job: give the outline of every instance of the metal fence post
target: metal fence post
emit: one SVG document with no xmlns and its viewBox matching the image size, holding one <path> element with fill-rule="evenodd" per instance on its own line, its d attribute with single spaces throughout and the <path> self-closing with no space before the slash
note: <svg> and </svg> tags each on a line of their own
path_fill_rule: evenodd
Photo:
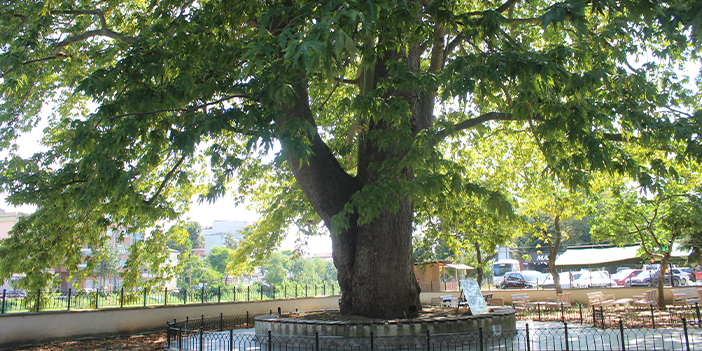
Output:
<svg viewBox="0 0 702 351">
<path fill-rule="evenodd" d="M 145 288 L 143 289 L 144 293 L 143 305 L 144 307 L 146 306 L 147 296 L 147 289 Z"/>
<path fill-rule="evenodd" d="M 5 310 L 6 291 L 6 290 L 7 289 L 3 289 L 2 301 L 2 305 L 0 310 L 0 314 L 4 314 Z"/>
<path fill-rule="evenodd" d="M 164 305 L 167 305 L 168 294 L 168 290 L 166 286 L 164 292 Z"/>
<path fill-rule="evenodd" d="M 653 329 L 656 329 L 655 324 L 655 318 L 653 304 L 650 304 L 651 315 L 652 321 L 652 325 Z"/>
<path fill-rule="evenodd" d="M 221 303 L 221 287 L 222 286 L 218 287 L 218 303 Z"/>
<path fill-rule="evenodd" d="M 541 322 L 541 313 L 540 304 L 537 304 L 537 308 L 538 318 L 539 322 Z M 525 309 L 526 311 L 526 308 Z"/>
<path fill-rule="evenodd" d="M 97 287 L 95 294 L 96 294 L 95 309 L 98 309 L 99 307 L 99 293 L 100 289 L 98 288 Z"/>
<path fill-rule="evenodd" d="M 526 341 L 526 345 L 527 351 L 531 351 L 530 344 L 529 326 L 527 322 L 525 325 Z"/>
<path fill-rule="evenodd" d="M 699 303 L 697 302 L 695 302 L 695 306 L 697 319 L 698 323 L 698 327 L 702 327 L 702 322 L 700 318 L 700 314 Z"/>
<path fill-rule="evenodd" d="M 596 307 L 594 306 L 592 306 L 592 313 L 593 327 L 597 327 L 596 309 Z"/>
<path fill-rule="evenodd" d="M 170 324 L 167 320 L 166 325 L 167 323 L 167 345 L 169 349 L 171 345 L 170 339 L 171 335 L 171 331 Z"/>
<path fill-rule="evenodd" d="M 247 327 L 250 327 L 249 322 L 249 311 L 246 311 L 246 323 Z"/>
<path fill-rule="evenodd" d="M 199 331 L 199 350 L 201 351 L 205 350 L 203 348 L 203 327 L 201 324 Z"/>
<path fill-rule="evenodd" d="M 624 331 L 623 322 L 620 318 L 619 323 L 620 335 L 621 339 L 621 343 L 622 351 L 625 351 L 626 349 Z"/>
<path fill-rule="evenodd" d="M 602 329 L 606 329 L 605 318 L 605 316 L 604 311 L 602 306 L 600 307 L 601 323 L 602 321 L 601 325 Z"/>
<path fill-rule="evenodd" d="M 70 311 L 71 295 L 72 290 L 70 287 L 68 291 L 67 306 L 67 310 Z M 4 293 L 2 294 L 4 295 Z M 4 296 L 2 297 L 4 298 Z"/>
<path fill-rule="evenodd" d="M 561 305 L 561 312 L 562 322 L 565 322 L 564 311 L 564 306 L 562 302 Z"/>
<path fill-rule="evenodd" d="M 483 351 L 484 350 L 483 345 L 483 331 L 482 327 L 479 327 L 479 351 Z"/>
<path fill-rule="evenodd" d="M 179 327 L 178 330 L 178 350 L 182 350 L 182 328 Z"/>
<path fill-rule="evenodd" d="M 121 290 L 120 304 L 120 308 L 123 308 L 124 294 L 124 287 L 122 287 Z"/>
<path fill-rule="evenodd" d="M 250 286 L 247 286 L 247 301 L 250 301 Z"/>
<path fill-rule="evenodd" d="M 201 327 L 204 327 L 204 323 L 205 323 L 204 319 L 204 315 L 205 314 L 201 315 Z"/>
<path fill-rule="evenodd" d="M 567 323 L 564 322 L 564 336 L 565 346 L 565 350 L 567 351 L 571 350 L 569 349 L 568 334 Z"/>
<path fill-rule="evenodd" d="M 583 324 L 583 319 L 582 308 L 582 304 L 579 303 L 578 305 L 579 307 L 580 323 L 581 324 Z"/>
<path fill-rule="evenodd" d="M 36 312 L 39 312 L 40 308 L 40 307 L 41 289 L 38 289 L 37 292 L 36 310 Z"/>
<path fill-rule="evenodd" d="M 319 351 L 319 332 L 317 331 L 315 331 L 315 351 Z"/>
<path fill-rule="evenodd" d="M 229 332 L 229 350 L 232 351 L 233 351 L 233 340 L 234 338 L 233 333 L 233 329 L 230 329 Z"/>
<path fill-rule="evenodd" d="M 201 288 L 201 303 L 204 304 L 204 284 Z"/>
<path fill-rule="evenodd" d="M 260 300 L 263 300 L 263 285 L 260 285 Z"/>
<path fill-rule="evenodd" d="M 430 332 L 428 328 L 426 331 L 426 339 L 427 347 L 427 351 L 431 351 L 430 342 Z"/>
<path fill-rule="evenodd" d="M 686 347 L 687 351 L 690 351 L 690 346 L 689 342 L 688 335 L 687 323 L 686 318 L 683 317 L 682 319 L 684 332 L 685 338 Z"/>
<path fill-rule="evenodd" d="M 223 331 L 223 313 L 220 313 L 220 331 Z"/>
<path fill-rule="evenodd" d="M 268 330 L 268 351 L 271 351 L 272 349 L 272 337 L 271 332 L 272 331 Z"/>
<path fill-rule="evenodd" d="M 374 345 L 373 332 L 371 329 L 370 334 L 370 351 L 374 351 Z"/>
</svg>

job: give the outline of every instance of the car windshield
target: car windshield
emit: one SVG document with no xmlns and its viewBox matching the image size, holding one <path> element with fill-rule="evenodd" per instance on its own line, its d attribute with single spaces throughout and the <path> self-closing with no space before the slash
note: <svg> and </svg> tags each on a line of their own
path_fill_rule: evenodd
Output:
<svg viewBox="0 0 702 351">
<path fill-rule="evenodd" d="M 494 276 L 502 276 L 511 271 L 512 271 L 512 264 L 496 264 L 493 266 Z"/>
</svg>

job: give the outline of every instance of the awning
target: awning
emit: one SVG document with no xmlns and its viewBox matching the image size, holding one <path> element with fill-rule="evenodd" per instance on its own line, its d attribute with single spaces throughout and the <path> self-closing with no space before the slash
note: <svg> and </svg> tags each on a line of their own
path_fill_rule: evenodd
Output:
<svg viewBox="0 0 702 351">
<path fill-rule="evenodd" d="M 445 266 L 449 268 L 453 268 L 459 270 L 471 270 L 475 268 L 464 264 L 446 264 Z"/>
<path fill-rule="evenodd" d="M 627 261 L 638 261 L 648 259 L 645 257 L 639 257 L 636 255 L 641 245 L 633 245 L 635 246 L 621 247 L 600 248 L 578 249 L 568 249 L 555 261 L 555 266 L 578 266 L 601 265 L 608 263 Z M 671 257 L 684 257 L 689 256 L 690 252 L 681 250 L 678 245 L 674 245 L 673 251 Z"/>
</svg>

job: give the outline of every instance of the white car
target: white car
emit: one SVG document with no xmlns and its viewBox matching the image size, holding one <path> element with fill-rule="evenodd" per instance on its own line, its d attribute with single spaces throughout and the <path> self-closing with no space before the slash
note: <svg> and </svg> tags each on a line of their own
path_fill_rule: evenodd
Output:
<svg viewBox="0 0 702 351">
<path fill-rule="evenodd" d="M 560 284 L 562 289 L 569 289 L 571 286 L 571 281 L 570 277 L 571 273 L 567 272 L 559 272 L 559 278 Z M 552 276 L 549 272 L 546 277 L 542 284 L 541 284 L 543 288 L 547 289 L 551 289 L 555 288 L 555 284 Z"/>
<path fill-rule="evenodd" d="M 590 272 L 584 272 L 577 280 L 572 283 L 575 288 L 605 287 L 609 287 L 616 286 L 616 284 L 611 278 L 608 272 L 604 271 L 594 271 Z"/>
<path fill-rule="evenodd" d="M 681 269 L 677 268 L 671 268 L 670 270 L 673 274 L 675 276 L 679 276 L 680 278 L 680 284 L 681 286 L 688 285 L 688 281 L 689 282 L 693 281 L 691 275 L 687 272 Z"/>
</svg>

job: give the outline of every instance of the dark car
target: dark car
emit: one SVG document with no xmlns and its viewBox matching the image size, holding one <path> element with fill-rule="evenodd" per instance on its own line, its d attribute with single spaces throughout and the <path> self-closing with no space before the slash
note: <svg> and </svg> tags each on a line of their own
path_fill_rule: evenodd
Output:
<svg viewBox="0 0 702 351">
<path fill-rule="evenodd" d="M 513 288 L 514 289 L 533 288 L 537 287 L 538 283 L 545 279 L 545 275 L 539 272 L 535 271 L 522 271 L 520 272 L 510 272 L 504 275 L 504 279 L 500 287 L 503 289 Z"/>
<path fill-rule="evenodd" d="M 636 277 L 630 278 L 629 282 L 630 286 L 634 287 L 639 286 L 644 286 L 651 287 L 658 286 L 659 278 L 659 270 L 648 270 L 640 273 Z M 679 275 L 673 274 L 672 281 L 672 286 L 679 286 L 681 283 L 681 278 Z M 665 278 L 664 285 L 671 285 L 671 278 L 670 273 L 666 273 Z"/>
</svg>

